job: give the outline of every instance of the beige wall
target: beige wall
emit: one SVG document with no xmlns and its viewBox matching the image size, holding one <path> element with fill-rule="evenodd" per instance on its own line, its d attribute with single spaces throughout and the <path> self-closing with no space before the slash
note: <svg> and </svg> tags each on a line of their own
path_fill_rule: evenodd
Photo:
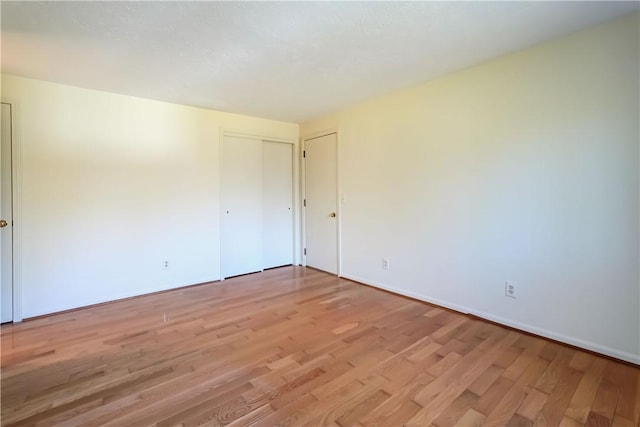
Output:
<svg viewBox="0 0 640 427">
<path fill-rule="evenodd" d="M 639 72 L 638 15 L 636 14 L 495 60 L 301 125 L 301 136 L 331 128 L 340 128 L 340 165 L 342 204 L 342 273 L 347 277 L 440 304 L 631 361 L 640 363 L 639 217 Z M 516 300 L 504 297 L 505 280 L 519 283 L 519 296 Z M 381 270 L 381 257 L 390 259 L 390 271 Z"/>
<path fill-rule="evenodd" d="M 20 264 L 16 271 L 21 290 L 23 318 L 123 297 L 219 279 L 219 137 L 221 128 L 274 137 L 298 139 L 299 125 L 177 105 L 11 76 L 2 75 L 2 99 L 15 103 L 15 131 L 19 149 L 18 227 Z M 164 260 L 170 260 L 169 270 L 163 268 Z"/>
</svg>

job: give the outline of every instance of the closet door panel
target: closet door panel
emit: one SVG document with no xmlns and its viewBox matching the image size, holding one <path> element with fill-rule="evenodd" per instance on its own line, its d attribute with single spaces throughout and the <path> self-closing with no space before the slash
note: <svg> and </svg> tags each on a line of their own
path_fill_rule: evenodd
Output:
<svg viewBox="0 0 640 427">
<path fill-rule="evenodd" d="M 230 277 L 262 270 L 262 222 L 262 178 L 262 141 L 252 139 L 224 136 L 222 143 L 221 188 L 221 263 L 222 277 Z"/>
<path fill-rule="evenodd" d="M 270 268 L 293 264 L 293 146 L 289 144 L 263 141 L 262 158 L 263 171 L 262 190 L 263 242 L 263 268 Z"/>
</svg>

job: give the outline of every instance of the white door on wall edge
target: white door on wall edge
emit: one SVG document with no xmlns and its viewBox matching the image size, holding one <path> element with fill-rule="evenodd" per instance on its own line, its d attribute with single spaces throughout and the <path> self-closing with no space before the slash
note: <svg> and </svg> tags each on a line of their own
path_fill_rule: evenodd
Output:
<svg viewBox="0 0 640 427">
<path fill-rule="evenodd" d="M 338 262 L 337 193 L 337 135 L 334 133 L 320 137 L 311 139 L 305 141 L 305 235 L 306 265 L 334 274 L 338 274 Z"/>
<path fill-rule="evenodd" d="M 12 254 L 13 236 L 12 195 L 12 112 L 10 104 L 2 103 L 1 120 L 0 175 L 0 286 L 0 317 L 2 323 L 13 321 L 13 258 Z"/>
</svg>

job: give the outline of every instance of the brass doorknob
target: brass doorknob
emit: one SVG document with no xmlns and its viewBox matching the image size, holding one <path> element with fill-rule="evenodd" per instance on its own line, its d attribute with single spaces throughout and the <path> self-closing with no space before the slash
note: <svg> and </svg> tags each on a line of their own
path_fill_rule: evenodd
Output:
<svg viewBox="0 0 640 427">
<path fill-rule="evenodd" d="M 8 224 L 9 223 L 5 220 L 0 220 L 0 228 L 6 227 Z"/>
<path fill-rule="evenodd" d="M 335 212 L 331 212 L 329 216 L 333 218 L 334 217 L 336 217 L 336 213 Z"/>
</svg>

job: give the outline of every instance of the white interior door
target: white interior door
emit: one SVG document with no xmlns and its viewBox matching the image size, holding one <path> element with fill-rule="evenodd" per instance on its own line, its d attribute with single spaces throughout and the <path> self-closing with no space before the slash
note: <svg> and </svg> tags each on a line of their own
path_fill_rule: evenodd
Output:
<svg viewBox="0 0 640 427">
<path fill-rule="evenodd" d="M 262 151 L 263 161 L 263 194 L 262 198 L 263 204 L 262 208 L 263 218 L 263 268 L 270 268 L 293 264 L 293 258 L 293 148 L 292 144 L 263 141 Z"/>
<path fill-rule="evenodd" d="M 0 269 L 1 292 L 0 317 L 2 323 L 13 321 L 13 305 L 12 232 L 13 228 L 12 207 L 12 140 L 11 104 L 1 103 L 1 118 L 0 181 Z"/>
<path fill-rule="evenodd" d="M 338 274 L 337 227 L 337 142 L 336 133 L 305 141 L 305 193 L 306 205 L 305 209 L 306 253 L 306 264 L 311 267 L 317 268 L 334 274 Z"/>
<path fill-rule="evenodd" d="M 221 189 L 222 213 L 221 226 L 221 268 L 222 278 L 230 277 L 262 270 L 262 140 L 224 136 L 222 143 Z"/>
</svg>

